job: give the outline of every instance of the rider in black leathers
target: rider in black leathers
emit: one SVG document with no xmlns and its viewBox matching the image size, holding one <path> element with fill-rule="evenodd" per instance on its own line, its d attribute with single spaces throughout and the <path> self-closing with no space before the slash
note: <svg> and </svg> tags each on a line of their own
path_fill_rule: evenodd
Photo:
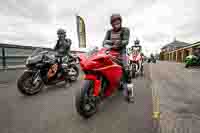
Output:
<svg viewBox="0 0 200 133">
<path fill-rule="evenodd" d="M 58 39 L 56 44 L 54 48 L 54 49 L 57 53 L 57 55 L 59 58 L 60 63 L 63 63 L 63 59 L 62 59 L 64 56 L 68 56 L 69 58 L 73 58 L 70 53 L 71 41 L 71 39 L 67 38 L 66 37 L 66 31 L 63 29 L 58 29 L 57 31 Z M 62 68 L 61 70 L 62 74 L 64 71 Z"/>
<path fill-rule="evenodd" d="M 66 38 L 66 31 L 63 29 L 58 29 L 57 33 L 58 37 L 57 43 L 56 44 L 54 48 L 55 52 L 56 50 L 60 56 L 64 56 L 69 55 L 70 57 L 70 52 L 69 54 L 71 45 L 71 40 L 72 39 Z"/>
</svg>

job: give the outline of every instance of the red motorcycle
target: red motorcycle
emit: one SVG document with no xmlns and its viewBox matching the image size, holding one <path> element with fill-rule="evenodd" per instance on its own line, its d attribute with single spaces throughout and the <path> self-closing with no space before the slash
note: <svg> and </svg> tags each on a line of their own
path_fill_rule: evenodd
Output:
<svg viewBox="0 0 200 133">
<path fill-rule="evenodd" d="M 133 50 L 133 51 L 129 56 L 129 65 L 131 70 L 131 74 L 133 78 L 135 78 L 137 73 L 140 73 L 142 76 L 143 72 L 143 59 L 144 61 L 143 56 L 140 52 L 136 51 L 138 50 Z"/>
<path fill-rule="evenodd" d="M 123 90 L 122 83 L 123 77 L 123 70 L 119 60 L 117 58 L 120 54 L 111 48 L 103 48 L 98 51 L 98 52 L 94 53 L 87 58 L 84 54 L 79 56 L 80 64 L 82 70 L 85 74 L 83 84 L 81 90 L 76 95 L 76 109 L 77 111 L 82 117 L 87 118 L 91 117 L 92 115 L 96 113 L 98 106 L 99 103 L 107 97 L 111 96 L 115 91 L 119 90 Z M 132 95 L 131 90 L 128 90 L 128 93 L 127 100 L 130 100 L 128 96 Z M 130 89 L 132 84 L 129 84 Z"/>
</svg>

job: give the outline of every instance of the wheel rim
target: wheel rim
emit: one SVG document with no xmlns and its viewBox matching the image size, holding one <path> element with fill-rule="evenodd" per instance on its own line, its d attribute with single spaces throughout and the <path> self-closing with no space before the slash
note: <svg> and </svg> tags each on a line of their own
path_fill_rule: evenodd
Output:
<svg viewBox="0 0 200 133">
<path fill-rule="evenodd" d="M 93 113 L 94 113 L 96 109 L 96 105 L 94 100 L 91 99 L 93 98 L 88 98 L 84 100 L 83 103 L 82 108 L 84 111 L 85 112 L 90 113 L 88 114 Z"/>
<path fill-rule="evenodd" d="M 88 104 L 85 104 L 84 106 L 84 110 L 89 111 L 91 108 L 92 107 Z"/>
<path fill-rule="evenodd" d="M 40 89 L 39 85 L 40 87 L 40 83 L 38 80 L 34 86 L 32 83 L 32 78 L 30 77 L 31 78 L 27 78 L 24 82 L 23 87 L 24 85 L 24 90 L 28 93 L 32 94 L 38 91 Z"/>
<path fill-rule="evenodd" d="M 69 74 L 71 78 L 71 80 L 75 80 L 77 78 L 78 74 L 78 73 L 75 68 L 73 68 L 73 67 L 69 69 Z"/>
</svg>

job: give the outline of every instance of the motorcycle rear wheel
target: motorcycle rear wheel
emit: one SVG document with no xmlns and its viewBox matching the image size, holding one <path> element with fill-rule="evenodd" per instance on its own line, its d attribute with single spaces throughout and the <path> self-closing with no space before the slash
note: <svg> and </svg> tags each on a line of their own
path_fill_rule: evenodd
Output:
<svg viewBox="0 0 200 133">
<path fill-rule="evenodd" d="M 144 74 L 144 66 L 142 64 L 141 69 L 141 76 L 145 75 Z"/>
<path fill-rule="evenodd" d="M 75 65 L 73 64 L 69 66 L 69 69 L 71 69 L 76 73 L 72 75 L 68 74 L 70 76 L 70 80 L 73 82 L 77 81 L 79 76 L 79 68 Z"/>
</svg>

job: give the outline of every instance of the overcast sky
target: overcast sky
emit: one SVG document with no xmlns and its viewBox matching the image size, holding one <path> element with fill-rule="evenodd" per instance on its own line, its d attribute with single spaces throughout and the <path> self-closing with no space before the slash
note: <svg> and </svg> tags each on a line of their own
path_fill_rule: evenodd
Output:
<svg viewBox="0 0 200 133">
<path fill-rule="evenodd" d="M 157 52 L 160 47 L 172 41 L 176 36 L 177 40 L 193 43 L 200 40 L 200 33 L 199 29 L 200 21 L 200 0 L 0 0 L 0 42 L 7 43 L 13 43 L 23 45 L 28 45 L 50 47 L 54 47 L 56 40 L 56 30 L 61 27 L 67 30 L 67 36 L 71 38 L 73 43 L 72 49 L 78 48 L 78 44 L 75 14 L 81 15 L 84 19 L 86 24 L 87 46 L 90 47 L 96 45 L 101 46 L 106 31 L 110 28 L 109 18 L 112 13 L 120 13 L 123 17 L 123 26 L 129 27 L 131 32 L 130 45 L 133 44 L 134 39 L 137 37 L 141 40 L 141 44 L 144 48 L 144 53 Z"/>
</svg>

